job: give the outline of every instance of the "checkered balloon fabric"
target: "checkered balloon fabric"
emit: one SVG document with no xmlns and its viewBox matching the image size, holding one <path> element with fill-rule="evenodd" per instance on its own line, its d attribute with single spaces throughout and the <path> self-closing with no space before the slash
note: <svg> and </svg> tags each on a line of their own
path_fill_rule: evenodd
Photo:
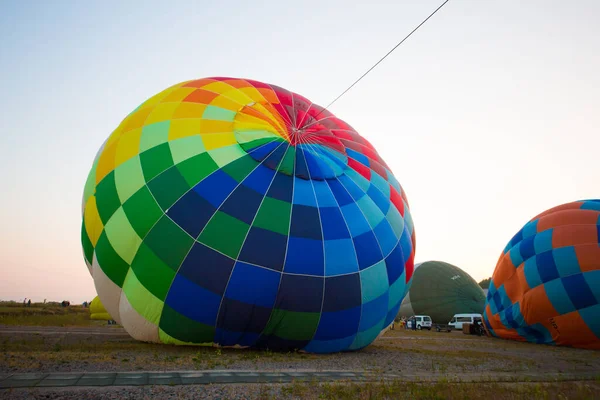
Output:
<svg viewBox="0 0 600 400">
<path fill-rule="evenodd" d="M 301 350 L 324 353 L 360 349 L 370 344 L 395 318 L 413 272 L 415 237 L 406 195 L 397 180 L 371 144 L 345 122 L 301 96 L 281 88 L 252 80 L 229 78 L 208 78 L 180 83 L 152 97 L 128 115 L 106 141 L 97 155 L 84 189 L 82 239 L 85 258 L 100 297 L 108 312 L 136 339 L 153 342 L 270 348 L 274 350 Z"/>
<path fill-rule="evenodd" d="M 539 215 L 525 225 L 508 244 L 498 262 L 489 287 L 484 314 L 484 321 L 489 331 L 494 335 L 502 338 L 548 344 L 600 349 L 600 200 L 584 200 L 558 206 Z"/>
</svg>

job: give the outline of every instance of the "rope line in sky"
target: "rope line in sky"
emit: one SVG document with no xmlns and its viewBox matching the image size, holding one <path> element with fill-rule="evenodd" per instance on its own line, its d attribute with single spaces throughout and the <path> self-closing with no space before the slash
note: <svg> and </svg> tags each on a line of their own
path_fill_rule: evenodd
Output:
<svg viewBox="0 0 600 400">
<path fill-rule="evenodd" d="M 416 27 L 406 36 L 399 42 L 384 56 L 351 85 L 347 88 L 330 103 L 318 113 L 315 117 L 315 119 L 324 111 L 326 110 L 353 87 L 394 51 L 398 47 L 405 41 L 436 13 L 450 0 L 446 0 L 436 9 Z"/>
</svg>

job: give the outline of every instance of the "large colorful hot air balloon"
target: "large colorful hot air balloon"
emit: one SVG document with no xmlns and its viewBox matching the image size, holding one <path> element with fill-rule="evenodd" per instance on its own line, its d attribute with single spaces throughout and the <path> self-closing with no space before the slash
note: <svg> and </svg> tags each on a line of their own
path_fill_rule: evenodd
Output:
<svg viewBox="0 0 600 400">
<path fill-rule="evenodd" d="M 502 338 L 540 343 L 600 349 L 600 200 L 584 200 L 558 206 L 538 215 L 523 227 L 510 241 L 499 260 L 489 286 L 484 317 L 485 324 L 491 334 Z"/>
<path fill-rule="evenodd" d="M 108 312 L 136 339 L 162 343 L 265 347 L 276 350 L 298 349 L 310 352 L 334 352 L 367 347 L 395 317 L 412 275 L 415 244 L 413 226 L 405 193 L 375 149 L 348 124 L 299 95 L 273 85 L 235 78 L 209 78 L 179 83 L 154 96 L 133 111 L 109 137 L 97 155 L 84 190 L 82 240 L 87 265 Z"/>
<path fill-rule="evenodd" d="M 483 290 L 469 274 L 454 265 L 440 261 L 428 261 L 415 265 L 411 285 L 406 296 L 401 304 L 399 315 L 406 317 L 417 315 L 429 315 L 434 323 L 447 324 L 456 313 L 482 313 L 484 309 L 485 297 Z"/>
</svg>

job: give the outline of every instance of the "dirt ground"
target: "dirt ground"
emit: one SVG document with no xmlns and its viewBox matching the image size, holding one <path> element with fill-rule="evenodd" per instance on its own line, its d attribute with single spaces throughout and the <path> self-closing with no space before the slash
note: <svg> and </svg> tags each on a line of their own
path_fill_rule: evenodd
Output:
<svg viewBox="0 0 600 400">
<path fill-rule="evenodd" d="M 304 384 L 300 383 L 284 384 L 236 384 L 124 387 L 102 387 L 96 388 L 80 387 L 21 389 L 8 391 L 4 393 L 0 392 L 0 397 L 13 400 L 50 399 L 72 400 L 91 399 L 105 400 L 140 399 L 217 399 L 240 400 L 252 399 L 269 400 L 294 399 L 313 400 L 363 400 L 404 399 L 411 400 L 432 399 L 441 400 L 476 399 L 513 400 L 520 399 L 593 400 L 599 398 L 600 383 L 594 381 L 542 383 L 468 383 L 456 384 L 444 382 L 431 383 L 395 382 L 382 383 L 338 383 Z"/>
<path fill-rule="evenodd" d="M 275 370 L 298 369 L 325 370 L 368 370 L 387 373 L 489 375 L 512 375 L 518 377 L 520 373 L 549 374 L 574 374 L 600 376 L 600 354 L 596 351 L 514 342 L 491 338 L 466 335 L 461 332 L 410 331 L 402 330 L 389 331 L 370 346 L 360 351 L 326 355 L 215 348 L 209 347 L 175 346 L 141 343 L 130 338 L 122 328 L 113 326 L 60 328 L 62 327 L 0 326 L 0 373 L 32 372 L 148 371 L 227 369 L 242 370 Z"/>
<path fill-rule="evenodd" d="M 355 383 L 228 384 L 170 386 L 37 388 L 7 389 L 0 392 L 0 397 L 15 399 L 45 399 L 50 398 L 73 399 L 123 399 L 128 398 L 201 399 L 205 398 L 256 399 L 461 399 L 489 398 L 489 393 L 494 393 L 494 400 L 543 398 L 552 399 L 600 399 L 600 353 L 596 351 L 513 342 L 492 338 L 465 335 L 461 332 L 407 331 L 402 329 L 390 331 L 362 351 L 325 355 L 200 347 L 158 345 L 136 342 L 119 326 L 95 326 L 65 327 L 0 325 L 0 377 L 22 372 L 70 372 L 224 370 L 290 371 L 295 370 L 356 370 L 399 375 L 399 379 L 386 382 Z"/>
</svg>

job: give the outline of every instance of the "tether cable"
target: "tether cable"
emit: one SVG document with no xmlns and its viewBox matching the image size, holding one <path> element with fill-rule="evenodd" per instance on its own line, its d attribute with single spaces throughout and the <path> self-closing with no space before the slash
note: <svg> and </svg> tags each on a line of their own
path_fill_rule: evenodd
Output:
<svg viewBox="0 0 600 400">
<path fill-rule="evenodd" d="M 384 56 L 351 85 L 346 89 L 339 95 L 329 104 L 318 113 L 315 117 L 315 119 L 324 111 L 326 110 L 353 87 L 368 74 L 379 64 L 386 58 L 415 32 L 426 22 L 444 6 L 449 0 L 446 0 L 426 18 L 415 28 L 405 37 L 398 43 Z"/>
</svg>

